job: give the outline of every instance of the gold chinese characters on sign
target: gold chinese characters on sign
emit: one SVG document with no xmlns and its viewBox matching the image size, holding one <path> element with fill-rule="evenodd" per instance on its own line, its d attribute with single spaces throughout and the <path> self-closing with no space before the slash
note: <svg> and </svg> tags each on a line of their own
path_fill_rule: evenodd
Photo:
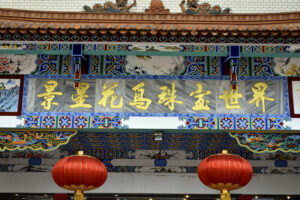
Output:
<svg viewBox="0 0 300 200">
<path fill-rule="evenodd" d="M 205 86 L 200 81 L 193 83 L 194 89 L 188 93 L 190 99 L 189 102 L 183 101 L 184 97 L 182 97 L 182 90 L 184 93 L 186 89 L 182 89 L 180 98 L 177 97 L 176 81 L 174 81 L 169 85 L 162 85 L 154 86 L 158 88 L 152 91 L 151 95 L 147 95 L 147 89 L 151 90 L 145 81 L 140 81 L 131 86 L 130 85 L 131 91 L 122 91 L 118 81 L 108 83 L 106 82 L 97 87 L 101 88 L 99 92 L 99 99 L 94 100 L 100 107 L 114 109 L 120 109 L 127 105 L 147 112 L 151 106 L 161 105 L 170 111 L 174 111 L 178 105 L 183 105 L 195 111 L 211 111 L 211 101 L 224 101 L 224 104 L 218 104 L 219 107 L 225 104 L 225 110 L 241 109 L 245 103 L 241 105 L 240 102 L 245 96 L 239 91 L 239 87 L 221 90 L 218 94 L 210 89 L 211 90 L 205 89 Z M 45 110 L 50 110 L 52 105 L 59 106 L 60 102 L 56 97 L 65 95 L 61 91 L 57 91 L 58 82 L 55 80 L 49 80 L 44 85 L 44 92 L 36 95 L 39 98 L 44 98 L 40 104 Z M 264 82 L 257 82 L 251 87 L 253 99 L 247 100 L 246 105 L 255 103 L 255 106 L 260 109 L 262 113 L 266 113 L 266 101 L 274 102 L 276 100 L 267 95 L 268 84 Z M 79 88 L 72 88 L 75 90 L 71 94 L 67 94 L 74 104 L 67 106 L 72 109 L 81 108 L 86 108 L 90 109 L 94 106 L 85 102 L 89 98 L 88 91 L 90 87 L 90 83 L 85 82 L 81 82 Z M 131 93 L 129 100 L 125 93 Z M 125 95 L 127 99 L 125 103 Z M 69 97 L 64 96 L 65 99 Z M 153 92 L 157 92 L 155 95 Z"/>
<path fill-rule="evenodd" d="M 225 108 L 228 109 L 239 109 L 241 108 L 239 104 L 239 98 L 242 98 L 243 96 L 243 94 L 239 93 L 238 90 L 238 86 L 236 86 L 236 89 L 231 88 L 229 94 L 227 90 L 224 90 L 224 94 L 223 95 L 219 95 L 219 98 L 224 100 L 225 102 Z"/>
<path fill-rule="evenodd" d="M 115 90 L 114 89 L 119 86 L 119 84 L 115 82 L 108 85 L 105 82 L 102 88 L 105 90 L 101 93 L 103 97 L 98 101 L 98 105 L 103 106 L 105 109 L 107 105 L 107 103 L 110 104 L 110 108 L 115 109 L 124 107 L 123 106 L 123 98 L 121 95 L 119 104 L 115 105 L 114 103 L 115 101 L 118 97 L 119 96 L 115 94 Z"/>
<path fill-rule="evenodd" d="M 86 104 L 84 103 L 88 97 L 87 93 L 86 95 L 86 91 L 89 87 L 89 84 L 85 82 L 81 82 L 83 83 L 80 83 L 79 87 L 74 87 L 77 92 L 77 94 L 72 94 L 72 100 L 76 102 L 77 103 L 69 106 L 71 108 L 76 108 L 80 107 L 87 108 L 92 108 L 92 105 L 90 104 Z"/>
<path fill-rule="evenodd" d="M 175 103 L 182 104 L 183 104 L 183 101 L 174 100 L 176 99 L 176 94 L 175 96 L 176 91 L 175 86 L 176 88 L 176 83 L 174 82 L 172 82 L 172 87 L 171 89 L 166 86 L 161 86 L 160 88 L 162 91 L 158 96 L 159 99 L 158 104 L 162 104 L 166 106 L 172 111 L 174 110 Z"/>
<path fill-rule="evenodd" d="M 259 107 L 260 101 L 262 104 L 262 112 L 265 113 L 265 100 L 271 101 L 275 101 L 275 99 L 264 96 L 265 94 L 265 92 L 268 87 L 267 83 L 259 82 L 255 84 L 253 88 L 252 86 L 253 95 L 253 99 L 248 102 L 250 104 L 252 104 L 255 100 L 256 102 L 256 107 Z"/>
<path fill-rule="evenodd" d="M 61 92 L 54 92 L 54 91 L 58 84 L 58 82 L 54 80 L 50 80 L 49 82 L 48 80 L 46 84 L 44 84 L 45 90 L 45 92 L 41 94 L 38 94 L 37 97 L 43 97 L 44 101 L 42 101 L 41 106 L 44 107 L 45 110 L 50 110 L 52 104 L 57 106 L 60 104 L 57 102 L 53 102 L 53 101 L 57 94 L 58 95 L 63 95 L 63 93 Z"/>
<path fill-rule="evenodd" d="M 145 84 L 146 83 L 142 82 L 133 87 L 132 89 L 135 93 L 133 101 L 129 102 L 130 107 L 131 106 L 134 106 L 139 109 L 143 110 L 147 110 L 150 105 L 152 102 L 152 100 L 144 97 L 144 88 Z"/>
<path fill-rule="evenodd" d="M 207 105 L 210 103 L 209 100 L 205 100 L 204 97 L 206 95 L 208 95 L 212 93 L 210 92 L 212 91 L 208 90 L 204 92 L 202 89 L 202 83 L 197 83 L 197 90 L 193 92 L 190 93 L 189 96 L 192 96 L 198 100 L 195 102 L 195 106 L 192 107 L 192 109 L 196 111 L 199 110 L 210 110 L 209 106 Z"/>
</svg>

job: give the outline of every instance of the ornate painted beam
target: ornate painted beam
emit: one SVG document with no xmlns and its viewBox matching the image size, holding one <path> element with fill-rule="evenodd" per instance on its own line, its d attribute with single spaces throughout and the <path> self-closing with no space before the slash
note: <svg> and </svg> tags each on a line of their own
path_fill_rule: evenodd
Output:
<svg viewBox="0 0 300 200">
<path fill-rule="evenodd" d="M 279 132 L 249 132 L 233 131 L 228 133 L 230 136 L 236 139 L 236 140 L 240 146 L 245 147 L 249 150 L 256 153 L 273 152 L 279 151 L 286 152 L 293 152 L 295 153 L 300 152 L 300 133 L 298 132 L 292 132 L 292 133 L 277 131 Z"/>
<path fill-rule="evenodd" d="M 141 56 L 220 56 L 227 57 L 229 54 L 229 50 L 230 44 L 206 43 L 208 44 L 191 44 L 163 43 L 165 44 L 157 43 L 150 43 L 142 45 L 138 43 L 111 43 L 107 42 L 91 43 L 77 42 L 75 43 L 83 46 L 82 53 L 84 55 L 125 55 L 130 56 L 134 55 Z M 0 42 L 0 54 L 41 54 L 64 55 L 72 55 L 72 44 L 68 43 L 52 42 L 36 42 L 4 41 Z M 240 46 L 240 57 L 300 57 L 300 53 L 293 50 L 299 48 L 297 44 L 286 45 L 280 44 L 281 45 L 267 44 L 253 44 L 251 45 L 239 44 L 233 46 Z"/>
<path fill-rule="evenodd" d="M 64 131 L 58 130 L 54 130 L 34 129 L 36 130 L 28 129 L 0 129 L 0 151 L 9 150 L 23 150 L 27 149 L 36 150 L 40 150 L 49 151 L 57 149 L 60 146 L 68 143 L 71 137 L 77 134 L 77 130 L 70 130 Z"/>
</svg>

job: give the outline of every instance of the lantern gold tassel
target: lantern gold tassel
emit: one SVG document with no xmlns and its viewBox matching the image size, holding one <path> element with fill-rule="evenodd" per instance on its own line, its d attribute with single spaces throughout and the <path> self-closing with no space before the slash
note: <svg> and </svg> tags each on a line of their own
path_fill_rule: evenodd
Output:
<svg viewBox="0 0 300 200">
<path fill-rule="evenodd" d="M 76 190 L 74 196 L 74 200 L 84 200 L 84 195 L 82 191 L 80 190 Z"/>
<path fill-rule="evenodd" d="M 228 190 L 222 190 L 221 193 L 221 200 L 231 200 L 230 194 Z"/>
</svg>

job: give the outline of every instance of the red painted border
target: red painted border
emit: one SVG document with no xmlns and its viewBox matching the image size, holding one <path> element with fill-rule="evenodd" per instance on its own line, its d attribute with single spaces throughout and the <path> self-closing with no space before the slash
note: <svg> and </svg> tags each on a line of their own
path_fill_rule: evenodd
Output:
<svg viewBox="0 0 300 200">
<path fill-rule="evenodd" d="M 0 112 L 0 116 L 20 116 L 22 111 L 22 107 L 23 93 L 24 79 L 24 75 L 0 75 L 0 79 L 19 79 L 20 81 L 20 90 L 19 95 L 18 108 L 17 112 Z"/>
<path fill-rule="evenodd" d="M 290 113 L 291 117 L 294 118 L 300 118 L 300 114 L 295 114 L 294 111 L 293 93 L 292 82 L 295 81 L 300 81 L 300 77 L 288 77 L 288 85 L 289 97 Z"/>
</svg>

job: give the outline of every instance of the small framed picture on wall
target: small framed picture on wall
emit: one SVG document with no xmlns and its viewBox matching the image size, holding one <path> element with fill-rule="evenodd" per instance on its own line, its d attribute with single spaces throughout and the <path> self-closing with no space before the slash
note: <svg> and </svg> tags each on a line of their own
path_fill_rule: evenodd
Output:
<svg viewBox="0 0 300 200">
<path fill-rule="evenodd" d="M 3 116 L 17 116 L 21 115 L 22 104 L 23 88 L 24 76 L 22 75 L 0 75 L 0 115 Z"/>
<path fill-rule="evenodd" d="M 293 118 L 300 118 L 300 77 L 288 77 L 289 96 L 290 110 L 292 119 Z"/>
</svg>

